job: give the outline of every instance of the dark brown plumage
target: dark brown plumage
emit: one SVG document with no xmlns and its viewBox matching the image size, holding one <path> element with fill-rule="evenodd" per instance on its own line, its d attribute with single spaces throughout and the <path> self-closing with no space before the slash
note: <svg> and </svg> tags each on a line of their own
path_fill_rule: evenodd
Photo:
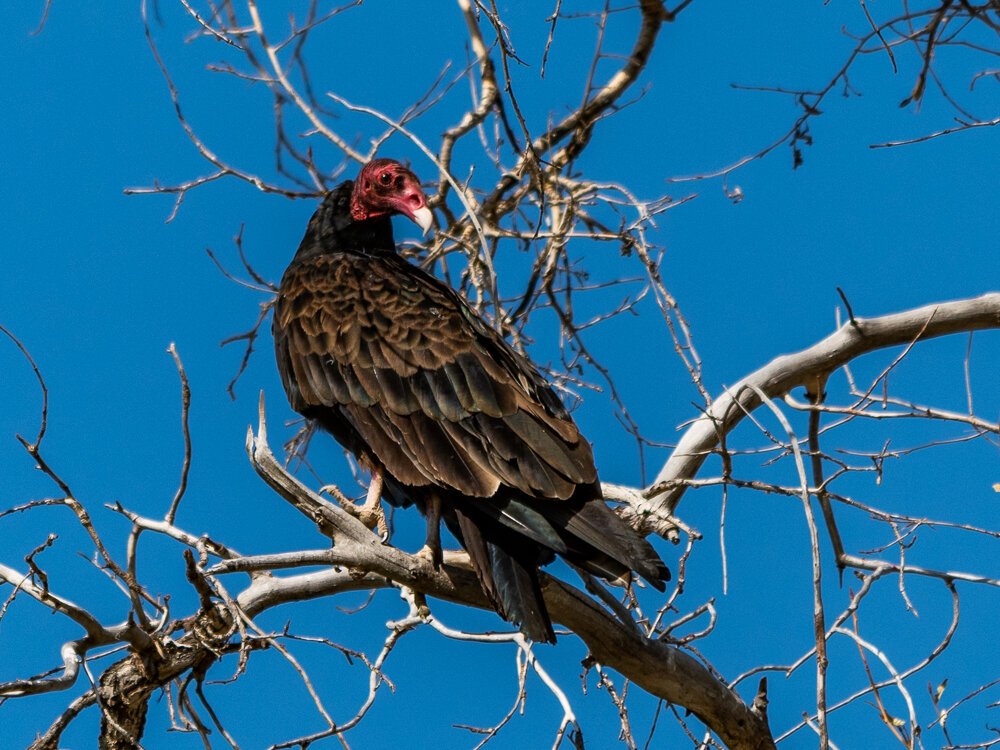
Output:
<svg viewBox="0 0 1000 750">
<path fill-rule="evenodd" d="M 531 362 L 515 351 L 447 285 L 396 255 L 389 215 L 402 212 L 427 230 L 432 219 L 415 175 L 397 162 L 381 159 L 365 165 L 355 183 L 345 182 L 329 194 L 317 210 L 282 281 L 274 310 L 273 329 L 278 367 L 291 407 L 328 431 L 383 480 L 382 496 L 396 505 L 416 503 L 436 527 L 437 510 L 467 551 L 486 594 L 498 613 L 534 640 L 555 640 L 541 594 L 537 569 L 559 554 L 576 566 L 611 580 L 626 578 L 635 570 L 661 590 L 670 573 L 652 548 L 603 503 L 591 448 L 554 392 Z"/>
</svg>

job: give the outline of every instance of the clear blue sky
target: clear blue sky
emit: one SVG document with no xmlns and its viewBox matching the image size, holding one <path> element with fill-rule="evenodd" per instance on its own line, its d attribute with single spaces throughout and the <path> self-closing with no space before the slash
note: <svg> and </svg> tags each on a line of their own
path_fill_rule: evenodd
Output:
<svg viewBox="0 0 1000 750">
<path fill-rule="evenodd" d="M 49 425 L 43 454 L 91 511 L 113 554 L 123 557 L 128 524 L 102 506 L 118 501 L 140 514 L 162 517 L 176 489 L 182 457 L 177 373 L 165 348 L 175 341 L 191 382 L 194 461 L 177 525 L 195 534 L 210 534 L 246 554 L 324 545 L 308 523 L 262 485 L 245 459 L 244 436 L 265 391 L 276 445 L 292 433 L 266 330 L 232 401 L 225 392 L 243 351 L 218 342 L 251 327 L 265 296 L 225 280 L 204 249 L 239 269 L 233 238 L 241 228 L 250 262 L 268 279 L 277 280 L 296 247 L 316 202 L 266 195 L 237 180 L 220 180 L 191 192 L 170 224 L 171 197 L 123 195 L 124 188 L 184 182 L 212 171 L 184 135 L 145 39 L 137 2 L 120 7 L 54 2 L 43 33 L 33 37 L 43 3 L 7 7 L 0 95 L 0 321 L 30 349 L 49 387 Z M 730 84 L 816 89 L 826 84 L 853 47 L 840 26 L 862 33 L 868 24 L 857 4 L 812 2 L 727 6 L 697 1 L 664 31 L 641 82 L 647 94 L 619 115 L 600 124 L 582 166 L 594 178 L 625 183 L 640 197 L 699 195 L 661 218 L 655 241 L 667 248 L 662 275 L 690 321 L 712 393 L 781 354 L 805 347 L 833 330 L 840 285 L 859 315 L 870 316 L 998 289 L 997 134 L 987 128 L 902 148 L 870 150 L 869 144 L 918 136 L 953 125 L 953 112 L 932 92 L 919 110 L 896 106 L 911 90 L 919 65 L 912 51 L 900 50 L 898 75 L 883 54 L 861 60 L 851 77 L 856 95 L 828 97 L 797 171 L 787 146 L 729 176 L 746 197 L 733 204 L 719 180 L 668 184 L 667 179 L 716 170 L 769 144 L 788 128 L 798 112 L 790 98 L 735 89 Z M 719 492 L 704 491 L 685 498 L 680 516 L 707 535 L 692 559 L 682 613 L 715 596 L 721 621 L 700 648 L 727 678 L 757 664 L 793 662 L 812 643 L 807 542 L 799 501 L 733 494 L 726 521 L 730 589 L 722 592 L 718 538 Z M 398 691 L 381 693 L 371 715 L 347 736 L 352 747 L 419 746 L 412 733 L 426 731 L 440 748 L 471 748 L 477 740 L 451 724 L 491 725 L 507 711 L 515 697 L 514 649 L 449 643 L 426 629 L 405 637 L 386 669 Z M 456 5 L 395 2 L 351 10 L 318 34 L 307 55 L 316 88 L 395 114 L 420 95 L 447 62 L 464 65 L 463 24 Z M 153 28 L 191 124 L 223 159 L 270 178 L 274 175 L 271 101 L 264 89 L 204 69 L 232 52 L 206 39 L 184 43 L 193 28 L 179 3 L 160 1 L 163 26 Z M 676 441 L 676 427 L 696 416 L 698 396 L 676 359 L 655 308 L 646 305 L 639 316 L 618 319 L 592 338 L 648 437 Z M 859 499 L 898 511 L 996 527 L 998 455 L 984 446 L 951 448 L 892 466 L 881 489 L 868 479 L 852 486 Z M 104 576 L 75 553 L 92 549 L 61 507 L 0 519 L 0 561 L 23 569 L 23 557 L 55 530 L 61 538 L 38 558 L 54 591 L 77 601 L 109 623 L 123 620 L 129 604 Z M 237 684 L 210 688 L 215 707 L 243 748 L 262 747 L 321 727 L 294 675 L 278 655 L 261 654 Z M 527 115 L 536 128 L 579 101 L 579 76 L 596 34 L 590 21 L 561 22 L 544 84 L 536 78 L 550 11 L 509 10 L 516 51 L 531 67 L 516 70 Z M 11 343 L 0 342 L 0 508 L 57 493 L 13 436 L 34 438 L 41 398 L 31 370 Z M 898 669 L 909 668 L 944 634 L 951 606 L 942 586 L 914 580 L 908 588 L 921 617 L 908 615 L 893 584 L 883 582 L 881 604 L 863 613 L 862 634 L 881 646 Z M 926 720 L 926 685 L 950 678 L 946 702 L 997 676 L 990 648 L 998 592 L 964 586 L 962 624 L 951 651 L 908 684 Z M 55 667 L 61 642 L 80 635 L 77 626 L 21 597 L 0 622 L 0 682 Z M 394 592 L 381 592 L 367 612 L 345 617 L 330 600 L 262 616 L 261 625 L 324 638 L 373 654 L 385 636 L 384 621 L 406 614 Z M 965 406 L 962 360 L 968 340 L 961 337 L 925 347 L 893 382 L 905 396 L 961 411 Z M 588 698 L 579 693 L 580 641 L 568 637 L 538 653 L 572 699 L 590 747 L 614 747 L 619 723 L 610 703 L 590 679 Z M 642 477 L 633 444 L 618 426 L 605 396 L 587 392 L 578 416 L 605 480 L 637 486 Z M 368 677 L 335 654 L 304 646 L 300 652 L 336 720 L 347 719 L 363 699 Z M 997 547 L 925 529 L 908 562 L 1000 575 Z M 153 594 L 170 594 L 175 617 L 195 608 L 178 546 L 146 536 L 140 578 Z M 504 729 L 493 747 L 549 747 L 561 713 L 539 680 L 530 677 L 527 713 Z M 0 705 L 5 748 L 25 746 L 84 686 L 73 691 Z M 811 664 L 789 679 L 771 675 L 771 723 L 776 735 L 797 722 L 814 689 Z M 997 418 L 1000 337 L 977 335 L 971 376 L 982 415 Z M 965 91 L 979 61 L 946 50 L 939 68 L 980 117 L 997 117 L 996 80 Z M 830 720 L 840 748 L 892 746 L 891 736 L 865 705 Z M 982 741 L 984 723 L 997 724 L 993 690 L 950 720 L 956 741 Z M 841 637 L 830 646 L 839 666 L 831 676 L 831 701 L 864 685 L 855 647 Z M 196 735 L 166 734 L 166 709 L 153 699 L 145 748 L 201 747 Z M 856 431 L 856 447 L 875 451 L 890 434 L 901 448 L 923 440 L 919 429 L 868 425 Z M 432 145 L 466 99 L 462 84 L 438 111 L 413 126 Z M 861 514 L 842 513 L 842 532 L 854 551 L 882 545 Z M 317 441 L 310 457 L 328 479 L 349 483 L 340 450 Z M 498 628 L 495 616 L 436 605 L 435 612 L 455 626 Z M 380 153 L 410 160 L 417 173 L 431 179 L 435 168 L 404 140 L 394 138 Z M 372 119 L 340 112 L 338 131 L 365 141 L 384 129 Z M 64 735 L 65 747 L 93 746 L 96 711 Z M 641 747 L 656 703 L 639 699 L 630 714 Z M 611 50 L 627 52 L 633 22 L 616 18 L 608 37 Z M 832 566 L 827 569 L 829 612 L 841 611 L 853 576 L 839 589 Z M 420 521 L 397 514 L 401 546 L 419 547 Z M 620 262 L 614 249 L 589 261 L 606 272 Z M 813 747 L 815 738 L 806 729 L 782 747 Z M 859 380 L 887 365 L 885 358 L 857 366 Z M 667 453 L 649 452 L 646 477 L 654 475 Z M 227 661 L 209 675 L 224 680 L 235 666 Z M 658 545 L 672 568 L 679 550 Z M 417 234 L 400 220 L 396 235 Z M 747 430 L 744 445 L 764 443 Z M 749 701 L 757 682 L 741 687 Z"/>
</svg>

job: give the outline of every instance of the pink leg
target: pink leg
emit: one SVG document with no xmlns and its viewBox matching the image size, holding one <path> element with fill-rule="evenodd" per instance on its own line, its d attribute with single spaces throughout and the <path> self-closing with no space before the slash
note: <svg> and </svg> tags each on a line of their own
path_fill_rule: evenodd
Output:
<svg viewBox="0 0 1000 750">
<path fill-rule="evenodd" d="M 380 464 L 373 469 L 366 499 L 361 509 L 361 519 L 370 528 L 376 527 L 383 542 L 388 541 L 389 533 L 388 526 L 384 511 L 380 501 L 383 487 L 384 468 Z"/>
<path fill-rule="evenodd" d="M 432 492 L 428 498 L 425 509 L 426 519 L 426 543 L 417 554 L 422 557 L 429 559 L 432 565 L 436 568 L 440 567 L 443 557 L 440 540 L 440 528 L 441 502 L 439 497 Z"/>
</svg>

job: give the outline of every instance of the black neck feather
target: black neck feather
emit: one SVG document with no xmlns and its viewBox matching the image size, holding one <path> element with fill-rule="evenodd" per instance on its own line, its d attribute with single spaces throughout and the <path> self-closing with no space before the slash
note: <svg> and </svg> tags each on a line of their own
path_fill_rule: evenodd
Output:
<svg viewBox="0 0 1000 750">
<path fill-rule="evenodd" d="M 346 181 L 329 193 L 311 218 L 305 234 L 295 255 L 295 260 L 299 261 L 316 255 L 339 252 L 347 252 L 365 255 L 396 254 L 391 219 L 386 215 L 360 221 L 354 220 L 351 215 L 351 197 L 353 181 Z"/>
</svg>

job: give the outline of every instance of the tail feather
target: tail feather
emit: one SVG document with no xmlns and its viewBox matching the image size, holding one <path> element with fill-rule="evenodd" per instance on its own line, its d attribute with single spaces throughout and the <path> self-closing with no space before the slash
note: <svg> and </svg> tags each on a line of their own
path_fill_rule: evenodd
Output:
<svg viewBox="0 0 1000 750">
<path fill-rule="evenodd" d="M 599 497 L 581 502 L 577 500 L 541 503 L 535 503 L 515 497 L 505 497 L 479 503 L 476 509 L 510 530 L 528 537 L 545 548 L 571 559 L 574 563 L 610 580 L 628 577 L 629 571 L 635 570 L 659 590 L 664 590 L 663 581 L 670 581 L 670 572 L 650 543 L 628 526 Z"/>
<path fill-rule="evenodd" d="M 537 542 L 545 548 L 564 555 L 569 553 L 569 549 L 560 534 L 552 525 L 545 515 L 530 505 L 515 498 L 503 498 L 477 503 L 477 510 L 502 525 Z"/>
<path fill-rule="evenodd" d="M 539 567 L 551 562 L 557 552 L 569 563 L 611 582 L 628 582 L 633 570 L 662 592 L 671 573 L 650 543 L 630 527 L 604 503 L 597 488 L 597 497 L 593 496 L 594 489 L 565 501 L 538 501 L 517 495 L 471 501 L 463 497 L 448 497 L 444 518 L 469 554 L 470 560 L 488 600 L 501 617 L 518 626 L 527 637 L 540 642 L 556 642 L 552 624 L 541 593 Z"/>
<path fill-rule="evenodd" d="M 565 523 L 566 530 L 602 552 L 637 572 L 661 592 L 666 588 L 664 582 L 671 579 L 670 571 L 649 542 L 629 526 L 601 500 L 588 501 L 569 515 Z"/>
<path fill-rule="evenodd" d="M 463 542 L 484 592 L 497 612 L 506 620 L 518 626 L 523 634 L 535 641 L 555 643 L 555 636 L 549 616 L 545 607 L 538 578 L 538 568 L 542 550 L 536 550 L 536 555 L 513 554 L 507 538 L 514 536 L 499 526 L 491 530 L 490 539 L 485 539 L 480 530 L 481 519 L 473 520 L 459 508 L 455 512 Z M 530 546 L 521 538 L 516 547 L 523 551 Z"/>
<path fill-rule="evenodd" d="M 535 641 L 554 643 L 556 639 L 550 619 L 541 592 L 537 569 L 510 555 L 497 544 L 487 543 L 493 564 L 493 573 L 500 597 L 509 619 L 518 624 L 525 635 Z"/>
<path fill-rule="evenodd" d="M 659 590 L 665 590 L 664 581 L 670 581 L 670 572 L 650 543 L 622 521 L 600 498 L 579 502 L 572 501 L 548 503 L 538 509 L 550 528 L 556 530 L 567 550 L 557 550 L 575 564 L 610 580 L 627 577 L 629 571 L 635 570 Z M 523 504 L 513 500 L 510 505 Z"/>
</svg>

